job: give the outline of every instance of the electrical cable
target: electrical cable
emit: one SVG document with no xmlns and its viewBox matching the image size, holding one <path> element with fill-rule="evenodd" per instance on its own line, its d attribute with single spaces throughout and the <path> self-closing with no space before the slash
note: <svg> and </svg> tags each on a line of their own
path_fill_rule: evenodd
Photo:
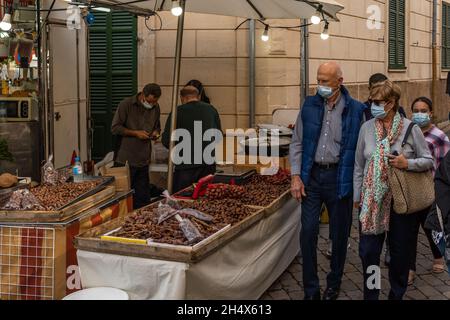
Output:
<svg viewBox="0 0 450 320">
<path fill-rule="evenodd" d="M 271 29 L 285 29 L 295 31 L 292 29 L 296 29 L 312 25 L 312 23 L 310 23 L 294 26 L 273 26 L 259 19 L 255 19 L 262 24 L 266 27 L 268 27 Z M 235 31 L 239 29 L 243 24 L 250 20 L 251 19 L 247 19 L 242 22 L 234 29 Z M 324 20 L 325 22 L 329 22 L 325 19 Z"/>
<path fill-rule="evenodd" d="M 43 21 L 39 30 L 39 33 L 35 39 L 34 42 L 38 41 L 39 38 L 40 40 L 41 34 L 41 33 L 46 24 L 47 24 L 49 16 L 51 13 L 54 5 L 56 1 L 57 0 L 53 0 L 46 17 L 44 21 Z"/>
<path fill-rule="evenodd" d="M 145 17 L 145 18 L 144 22 L 147 29 L 152 32 L 154 31 L 158 31 L 162 30 L 163 26 L 162 20 L 160 16 L 156 11 L 154 14 L 155 17 L 156 15 L 160 22 L 160 27 L 154 29 L 148 26 L 147 22 L 150 18 L 152 16 L 149 16 Z"/>
</svg>

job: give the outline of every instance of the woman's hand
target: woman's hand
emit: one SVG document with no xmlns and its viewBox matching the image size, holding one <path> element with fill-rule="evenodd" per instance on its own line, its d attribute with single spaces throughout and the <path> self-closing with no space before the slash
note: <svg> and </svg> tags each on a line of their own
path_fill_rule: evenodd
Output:
<svg viewBox="0 0 450 320">
<path fill-rule="evenodd" d="M 408 169 L 408 161 L 404 156 L 402 153 L 401 155 L 397 156 L 392 155 L 388 155 L 389 160 L 389 164 L 394 167 L 400 169 Z"/>
</svg>

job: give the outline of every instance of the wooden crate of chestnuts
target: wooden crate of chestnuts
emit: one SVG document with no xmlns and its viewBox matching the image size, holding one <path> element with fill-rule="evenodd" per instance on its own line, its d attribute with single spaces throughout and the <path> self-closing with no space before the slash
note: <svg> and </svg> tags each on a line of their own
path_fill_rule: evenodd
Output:
<svg viewBox="0 0 450 320">
<path fill-rule="evenodd" d="M 183 207 L 196 209 L 213 217 L 212 222 L 203 222 L 195 218 L 184 216 L 192 221 L 205 238 L 195 243 L 188 243 L 182 233 L 175 218 L 169 219 L 158 225 L 154 211 L 159 203 L 155 203 L 133 212 L 126 217 L 109 222 L 88 231 L 75 238 L 75 247 L 80 250 L 99 252 L 121 255 L 191 263 L 198 261 L 217 250 L 263 218 L 265 210 L 248 207 L 236 200 L 230 199 L 223 200 L 193 201 L 180 202 Z M 114 241 L 105 241 L 105 235 Z"/>
</svg>

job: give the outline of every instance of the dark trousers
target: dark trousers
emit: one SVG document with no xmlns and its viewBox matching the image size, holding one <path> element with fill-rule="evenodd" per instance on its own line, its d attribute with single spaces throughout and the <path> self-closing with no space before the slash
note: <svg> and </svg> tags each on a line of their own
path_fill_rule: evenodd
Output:
<svg viewBox="0 0 450 320">
<path fill-rule="evenodd" d="M 306 187 L 306 192 L 307 196 L 303 199 L 301 207 L 302 207 L 300 243 L 303 260 L 303 277 L 305 296 L 312 296 L 320 292 L 317 264 L 317 247 L 319 228 L 319 219 L 322 205 L 324 202 L 329 212 L 332 245 L 331 270 L 327 277 L 327 287 L 335 289 L 340 288 L 346 257 L 348 240 L 352 218 L 352 198 L 338 199 L 337 168 L 327 169 L 321 169 L 314 165 L 311 174 L 310 181 Z"/>
<path fill-rule="evenodd" d="M 131 188 L 134 189 L 135 192 L 133 196 L 134 209 L 138 209 L 145 206 L 149 204 L 151 199 L 150 195 L 149 166 L 143 167 L 130 167 Z"/>
<path fill-rule="evenodd" d="M 415 222 L 416 217 L 412 214 L 408 215 L 400 215 L 395 213 L 391 209 L 389 230 L 388 237 L 388 241 L 391 259 L 389 266 L 389 280 L 391 288 L 389 295 L 389 300 L 401 300 L 407 290 L 409 269 L 413 236 L 411 231 Z M 369 268 L 374 266 L 379 267 L 382 250 L 387 232 L 379 235 L 366 235 L 360 234 L 359 254 L 362 261 L 364 280 L 364 300 L 378 300 L 380 291 L 379 288 L 369 288 L 368 283 L 369 277 L 373 275 L 373 271 Z"/>
<path fill-rule="evenodd" d="M 414 222 L 412 231 L 413 235 L 412 249 L 410 265 L 410 270 L 416 271 L 417 244 L 419 231 L 421 225 L 428 240 L 434 259 L 439 259 L 443 257 L 439 249 L 434 242 L 432 236 L 432 231 L 428 229 L 424 228 L 425 221 L 430 211 L 430 207 L 423 210 L 413 214 L 416 218 Z"/>
<path fill-rule="evenodd" d="M 176 169 L 174 173 L 173 184 L 173 188 L 172 193 L 175 193 L 188 187 L 194 183 L 198 182 L 202 178 L 208 175 L 215 173 L 216 169 L 216 165 L 208 165 L 189 169 Z"/>
</svg>

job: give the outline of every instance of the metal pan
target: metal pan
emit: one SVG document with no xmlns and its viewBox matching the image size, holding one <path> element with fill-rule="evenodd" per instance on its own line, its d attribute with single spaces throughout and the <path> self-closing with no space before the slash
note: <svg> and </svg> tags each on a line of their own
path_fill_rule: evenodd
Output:
<svg viewBox="0 0 450 320">
<path fill-rule="evenodd" d="M 89 181 L 96 181 L 101 180 L 101 183 L 93 189 L 79 196 L 70 202 L 63 206 L 56 209 L 54 210 L 58 211 L 70 206 L 77 202 L 78 202 L 95 194 L 102 190 L 107 186 L 113 183 L 115 178 L 112 176 L 92 176 L 84 178 L 84 181 L 88 182 Z"/>
</svg>

